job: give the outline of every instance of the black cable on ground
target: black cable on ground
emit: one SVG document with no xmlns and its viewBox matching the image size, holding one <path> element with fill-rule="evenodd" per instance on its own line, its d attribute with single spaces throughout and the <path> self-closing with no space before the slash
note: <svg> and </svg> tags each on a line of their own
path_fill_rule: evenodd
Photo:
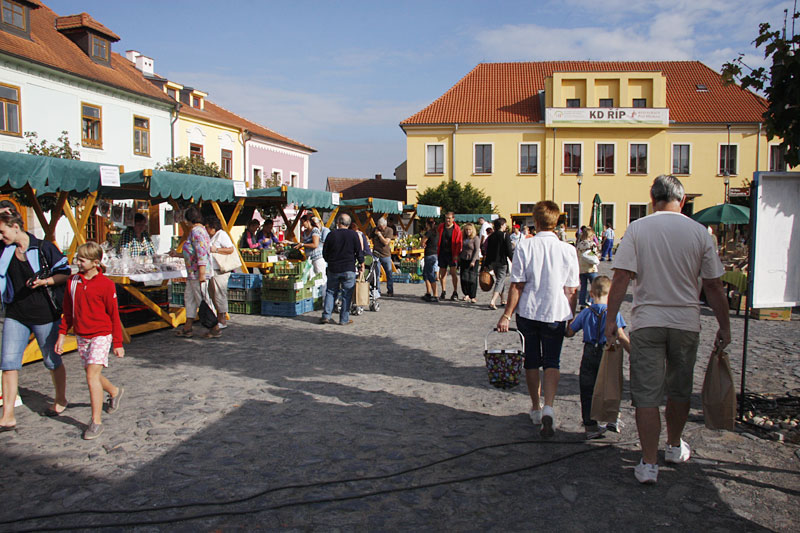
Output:
<svg viewBox="0 0 800 533">
<path fill-rule="evenodd" d="M 453 461 L 484 450 L 510 446 L 530 444 L 587 445 L 586 441 L 527 440 L 486 445 L 435 461 L 388 474 L 288 485 L 266 489 L 244 497 L 216 502 L 190 502 L 182 504 L 133 509 L 91 509 L 34 515 L 8 520 L 0 521 L 0 525 L 16 524 L 22 522 L 88 514 L 107 515 L 150 513 L 194 507 L 227 506 L 243 503 L 276 492 L 285 490 L 315 488 L 331 485 L 387 479 L 430 468 L 444 463 Z M 635 443 L 637 441 L 629 441 L 606 444 L 593 444 L 587 449 L 552 460 L 508 471 L 416 486 L 380 491 L 343 498 L 346 500 L 387 493 L 431 487 L 441 484 L 448 484 L 514 473 L 539 467 L 574 456 L 610 447 Z M 219 512 L 202 515 L 190 516 L 163 521 L 107 524 L 100 526 L 71 526 L 67 528 L 44 529 L 36 528 L 29 531 L 59 531 L 67 529 L 159 524 L 233 514 L 243 514 L 271 510 L 273 506 L 253 511 Z M 294 502 L 275 506 L 274 509 L 305 504 L 324 503 L 326 499 Z"/>
</svg>

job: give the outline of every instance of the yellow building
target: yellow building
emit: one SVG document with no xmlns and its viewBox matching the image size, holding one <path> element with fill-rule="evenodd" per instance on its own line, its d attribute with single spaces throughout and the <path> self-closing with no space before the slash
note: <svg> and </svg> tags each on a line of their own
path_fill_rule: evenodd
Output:
<svg viewBox="0 0 800 533">
<path fill-rule="evenodd" d="M 675 174 L 687 189 L 687 214 L 725 201 L 728 187 L 743 187 L 756 170 L 786 169 L 776 139 L 768 142 L 762 124 L 765 100 L 736 86 L 725 86 L 719 74 L 698 62 L 601 62 L 569 61 L 480 64 L 431 105 L 400 123 L 407 137 L 407 201 L 414 204 L 419 193 L 452 179 L 483 189 L 492 199 L 497 213 L 507 218 L 513 213 L 529 212 L 536 201 L 553 199 L 566 213 L 570 229 L 589 223 L 595 194 L 602 200 L 602 215 L 621 235 L 629 223 L 649 213 L 649 188 L 657 174 Z"/>
</svg>

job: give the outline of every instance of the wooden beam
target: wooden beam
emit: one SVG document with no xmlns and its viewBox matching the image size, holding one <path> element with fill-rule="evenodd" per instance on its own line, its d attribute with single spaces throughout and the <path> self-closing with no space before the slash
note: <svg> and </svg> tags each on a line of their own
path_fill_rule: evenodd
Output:
<svg viewBox="0 0 800 533">
<path fill-rule="evenodd" d="M 89 194 L 83 204 L 77 222 L 74 218 L 70 208 L 64 212 L 72 227 L 75 235 L 69 249 L 67 254 L 68 260 L 71 264 L 74 254 L 77 250 L 77 246 L 86 242 L 86 231 L 88 223 L 94 208 L 97 197 L 96 191 Z M 76 213 L 78 208 L 76 206 Z"/>
<path fill-rule="evenodd" d="M 325 226 L 330 229 L 334 224 L 339 211 L 339 206 L 336 206 L 333 211 L 332 211 L 330 216 Z"/>
<path fill-rule="evenodd" d="M 298 242 L 296 237 L 294 233 L 294 226 L 296 222 L 290 226 L 289 223 L 288 225 L 289 220 L 285 213 L 284 209 L 285 205 L 278 208 L 283 220 L 287 222 L 287 236 L 285 233 L 284 238 L 286 240 L 288 236 L 291 242 Z"/>
<path fill-rule="evenodd" d="M 48 228 L 49 222 L 46 218 L 42 209 L 38 201 L 35 190 L 28 184 L 26 184 L 25 189 L 31 204 L 33 210 L 43 228 Z"/>
<path fill-rule="evenodd" d="M 243 273 L 250 273 L 241 253 L 233 239 L 230 233 L 230 229 L 233 225 L 240 210 L 244 203 L 244 199 L 242 197 L 237 203 L 230 222 L 225 220 L 225 218 L 217 201 L 212 201 L 211 204 L 222 226 L 222 228 L 226 233 L 234 244 L 234 250 L 239 259 Z"/>
</svg>

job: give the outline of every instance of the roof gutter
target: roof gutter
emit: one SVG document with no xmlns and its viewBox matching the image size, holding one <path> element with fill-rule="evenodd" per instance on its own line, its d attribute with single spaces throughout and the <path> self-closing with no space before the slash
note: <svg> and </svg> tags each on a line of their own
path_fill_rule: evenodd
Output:
<svg viewBox="0 0 800 533">
<path fill-rule="evenodd" d="M 250 139 L 251 135 L 249 131 L 243 128 L 240 128 L 240 135 L 242 140 L 243 150 L 243 180 L 246 185 L 248 181 L 249 169 L 249 153 L 247 143 Z"/>
<path fill-rule="evenodd" d="M 170 138 L 171 143 L 170 152 L 170 157 L 173 161 L 175 157 L 175 124 L 179 117 L 179 113 L 182 106 L 181 102 L 176 102 L 172 111 L 170 112 L 174 111 L 174 119 L 171 119 L 170 124 L 171 135 Z"/>
</svg>

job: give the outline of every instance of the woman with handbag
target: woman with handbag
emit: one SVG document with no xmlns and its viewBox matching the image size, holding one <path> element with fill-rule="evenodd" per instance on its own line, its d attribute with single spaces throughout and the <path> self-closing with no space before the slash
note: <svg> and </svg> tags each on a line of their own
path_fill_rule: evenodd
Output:
<svg viewBox="0 0 800 533">
<path fill-rule="evenodd" d="M 227 319 L 228 307 L 227 290 L 230 274 L 236 267 L 241 266 L 235 254 L 235 248 L 233 242 L 227 232 L 221 230 L 221 224 L 217 216 L 208 216 L 205 221 L 205 227 L 210 238 L 210 247 L 213 275 L 209 283 L 209 295 L 216 309 L 220 330 L 227 328 Z"/>
<path fill-rule="evenodd" d="M 600 259 L 598 256 L 598 248 L 595 242 L 595 234 L 593 230 L 587 227 L 581 234 L 576 249 L 579 260 L 579 275 L 580 279 L 579 302 L 580 307 L 583 308 L 587 306 L 587 289 L 598 275 L 598 266 Z"/>
<path fill-rule="evenodd" d="M 182 328 L 179 328 L 176 334 L 179 337 L 189 338 L 193 336 L 192 327 L 200 305 L 204 302 L 203 285 L 207 280 L 208 271 L 211 267 L 210 247 L 211 248 L 210 238 L 203 224 L 203 218 L 199 209 L 193 205 L 184 210 L 184 220 L 192 225 L 189 235 L 183 245 L 182 252 L 187 272 L 187 280 L 185 292 L 185 299 L 186 321 Z M 217 324 L 202 336 L 208 338 L 216 338 L 220 337 L 219 325 Z"/>
<path fill-rule="evenodd" d="M 478 268 L 477 263 L 480 256 L 480 237 L 477 233 L 475 226 L 471 223 L 467 223 L 462 226 L 463 240 L 462 248 L 459 257 L 459 261 L 460 279 L 463 293 L 463 301 L 473 303 L 477 302 L 476 297 L 477 293 L 478 275 Z"/>
<path fill-rule="evenodd" d="M 34 334 L 42 354 L 44 365 L 50 370 L 55 388 L 54 401 L 44 414 L 57 417 L 67 408 L 66 389 L 66 371 L 61 358 L 54 350 L 60 324 L 65 283 L 71 271 L 66 259 L 52 243 L 40 240 L 31 234 L 24 231 L 24 223 L 17 212 L 0 214 L 0 235 L 5 246 L 0 255 L 0 292 L 6 311 L 2 339 L 2 353 L 0 357 L 0 370 L 2 370 L 3 414 L 0 420 L 0 433 L 16 429 L 14 406 L 18 390 L 18 375 L 30 335 Z"/>
</svg>

